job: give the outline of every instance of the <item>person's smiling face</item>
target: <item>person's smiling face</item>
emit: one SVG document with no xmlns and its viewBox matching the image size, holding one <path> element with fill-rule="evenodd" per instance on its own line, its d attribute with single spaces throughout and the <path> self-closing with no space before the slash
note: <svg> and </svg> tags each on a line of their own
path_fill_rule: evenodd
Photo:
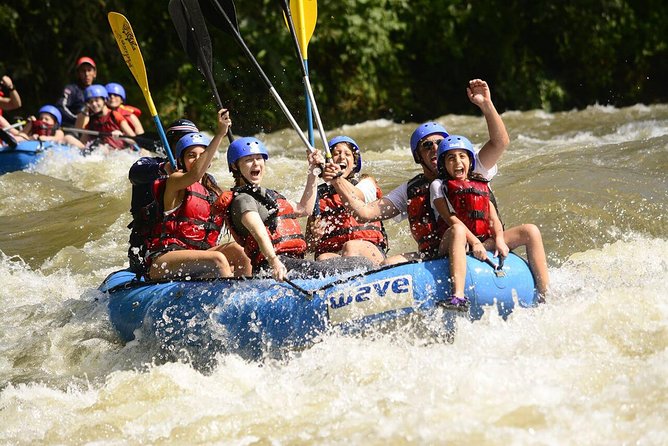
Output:
<svg viewBox="0 0 668 446">
<path fill-rule="evenodd" d="M 340 167 L 343 173 L 343 177 L 348 178 L 356 166 L 355 155 L 353 151 L 347 143 L 342 142 L 337 144 L 331 149 L 332 161 Z"/>
<path fill-rule="evenodd" d="M 445 158 L 444 164 L 447 172 L 450 178 L 460 180 L 467 178 L 471 162 L 468 151 L 461 149 L 454 149 L 448 151 L 443 155 Z"/>
</svg>

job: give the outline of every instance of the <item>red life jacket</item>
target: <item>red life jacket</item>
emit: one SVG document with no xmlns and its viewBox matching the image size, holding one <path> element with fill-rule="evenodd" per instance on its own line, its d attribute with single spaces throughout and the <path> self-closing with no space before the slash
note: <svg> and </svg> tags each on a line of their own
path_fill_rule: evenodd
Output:
<svg viewBox="0 0 668 446">
<path fill-rule="evenodd" d="M 53 125 L 46 124 L 44 121 L 38 119 L 34 121 L 33 120 L 31 130 L 31 134 L 41 136 L 54 136 L 57 128 L 55 124 Z"/>
<path fill-rule="evenodd" d="M 270 217 L 264 224 L 276 254 L 285 254 L 290 256 L 303 258 L 307 248 L 300 224 L 290 203 L 278 192 L 267 189 L 264 197 L 259 189 L 244 186 L 233 190 L 234 194 L 245 193 L 252 197 L 269 209 Z M 235 241 L 244 247 L 244 251 L 251 261 L 252 267 L 258 267 L 266 260 L 260 249 L 259 245 L 250 232 L 245 238 L 241 237 L 231 222 L 230 214 L 228 209 L 227 218 L 228 227 Z"/>
<path fill-rule="evenodd" d="M 223 222 L 223 215 L 211 212 L 212 206 L 217 197 L 203 186 L 199 181 L 184 189 L 185 193 L 182 203 L 171 213 L 163 216 L 162 220 L 155 223 L 147 244 L 148 252 L 164 251 L 168 248 L 180 248 L 192 250 L 206 250 L 216 245 Z M 166 177 L 154 181 L 154 196 L 162 200 L 166 183 Z"/>
<path fill-rule="evenodd" d="M 141 111 L 137 108 L 126 104 L 122 104 L 115 110 L 118 112 L 124 117 L 132 129 L 135 133 L 137 129 L 135 127 L 132 120 L 127 117 L 134 115 L 138 117 L 141 115 Z"/>
<path fill-rule="evenodd" d="M 120 130 L 120 123 L 126 119 L 117 111 L 110 110 L 106 115 L 102 115 L 102 113 L 90 116 L 90 119 L 85 128 L 99 132 L 110 133 L 115 130 Z M 101 142 L 107 144 L 112 147 L 118 149 L 122 149 L 126 147 L 126 143 L 119 138 L 115 138 L 106 135 L 102 135 L 98 138 Z"/>
<path fill-rule="evenodd" d="M 429 256 L 436 256 L 441 239 L 447 227 L 446 223 L 440 216 L 436 218 L 431 207 L 429 191 L 430 181 L 425 178 L 424 174 L 420 174 L 408 181 L 407 190 L 408 199 L 407 206 L 407 211 L 411 234 L 418 244 L 418 251 Z"/>
<path fill-rule="evenodd" d="M 468 180 L 449 180 L 443 182 L 444 194 L 453 208 L 458 219 L 462 221 L 472 233 L 482 241 L 483 241 L 492 235 L 490 224 L 490 190 L 487 181 L 466 179 Z"/>
<path fill-rule="evenodd" d="M 350 211 L 345 208 L 340 196 L 332 185 L 322 184 L 318 188 L 320 215 L 325 224 L 325 232 L 320 240 L 315 253 L 316 257 L 325 252 L 338 252 L 348 240 L 365 240 L 377 245 L 383 252 L 387 247 L 387 237 L 381 221 L 362 223 L 358 222 Z M 382 198 L 382 191 L 376 186 L 376 198 Z M 358 181 L 354 180 L 350 182 L 355 185 Z"/>
<path fill-rule="evenodd" d="M 138 108 L 131 105 L 126 104 L 122 104 L 118 107 L 118 111 L 122 113 L 124 117 L 130 115 L 128 114 L 133 114 L 138 117 L 140 117 L 142 113 L 142 111 Z"/>
</svg>

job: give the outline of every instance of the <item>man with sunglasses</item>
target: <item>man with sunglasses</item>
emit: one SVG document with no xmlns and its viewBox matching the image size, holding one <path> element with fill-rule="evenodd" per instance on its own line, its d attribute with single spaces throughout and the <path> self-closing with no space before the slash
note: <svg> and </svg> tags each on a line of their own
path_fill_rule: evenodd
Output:
<svg viewBox="0 0 668 446">
<path fill-rule="evenodd" d="M 418 251 L 396 255 L 386 259 L 383 264 L 391 264 L 436 256 L 441 238 L 447 227 L 444 221 L 436 218 L 430 204 L 429 195 L 429 187 L 431 182 L 438 177 L 437 162 L 437 148 L 440 141 L 449 136 L 445 128 L 436 122 L 427 122 L 417 127 L 411 136 L 410 145 L 415 162 L 422 167 L 422 172 L 383 197 L 367 204 L 357 198 L 353 191 L 348 189 L 338 174 L 339 167 L 332 162 L 327 165 L 323 174 L 323 179 L 336 186 L 345 202 L 355 213 L 360 221 L 370 221 L 385 220 L 399 216 L 401 220 L 408 218 L 412 235 L 418 244 Z M 489 87 L 485 81 L 478 79 L 472 79 L 467 88 L 467 96 L 471 102 L 480 108 L 486 120 L 489 134 L 489 139 L 476 154 L 475 171 L 490 181 L 497 172 L 497 162 L 509 144 L 509 138 L 505 126 L 492 101 Z"/>
</svg>

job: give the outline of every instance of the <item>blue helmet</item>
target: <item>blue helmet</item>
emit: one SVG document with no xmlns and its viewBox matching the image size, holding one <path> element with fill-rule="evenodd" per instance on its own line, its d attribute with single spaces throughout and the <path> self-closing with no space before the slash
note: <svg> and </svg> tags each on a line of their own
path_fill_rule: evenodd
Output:
<svg viewBox="0 0 668 446">
<path fill-rule="evenodd" d="M 126 99 L 126 94 L 123 86 L 117 83 L 108 83 L 105 87 L 109 95 L 110 94 L 114 94 L 120 96 L 122 99 L 124 103 Z"/>
<path fill-rule="evenodd" d="M 261 154 L 265 160 L 269 157 L 268 151 L 262 142 L 256 138 L 252 137 L 243 137 L 234 140 L 230 145 L 227 152 L 227 157 L 228 167 L 231 173 L 233 171 L 232 167 L 240 158 L 251 155 L 257 154 Z"/>
<path fill-rule="evenodd" d="M 469 172 L 472 172 L 475 168 L 476 161 L 475 160 L 475 152 L 471 142 L 466 137 L 458 135 L 450 135 L 439 144 L 437 154 L 437 168 L 440 175 L 444 176 L 448 175 L 445 168 L 445 154 L 449 151 L 457 149 L 466 150 L 468 153 L 470 160 L 470 167 Z"/>
<path fill-rule="evenodd" d="M 60 111 L 55 106 L 51 105 L 45 105 L 40 108 L 38 112 L 39 114 L 44 113 L 48 113 L 52 115 L 56 120 L 56 121 L 59 126 L 62 125 L 62 115 Z"/>
<path fill-rule="evenodd" d="M 93 84 L 85 89 L 84 94 L 85 102 L 93 98 L 102 97 L 100 98 L 108 99 L 108 95 L 107 91 L 105 87 L 99 84 Z"/>
<path fill-rule="evenodd" d="M 361 172 L 362 162 L 361 157 L 361 153 L 359 147 L 355 141 L 351 138 L 347 136 L 338 136 L 328 141 L 328 147 L 331 149 L 338 144 L 344 142 L 350 144 L 352 147 L 354 154 L 356 154 L 356 165 L 352 172 L 356 173 Z"/>
<path fill-rule="evenodd" d="M 428 122 L 422 124 L 416 128 L 411 137 L 410 141 L 410 145 L 413 156 L 416 163 L 420 164 L 419 158 L 417 153 L 418 147 L 418 143 L 424 138 L 430 135 L 435 134 L 439 134 L 446 138 L 449 136 L 448 132 L 442 125 L 435 122 Z"/>
<path fill-rule="evenodd" d="M 183 151 L 193 146 L 208 146 L 212 140 L 210 138 L 201 133 L 188 133 L 179 139 L 174 149 L 175 158 L 178 162 L 183 152 Z"/>
</svg>

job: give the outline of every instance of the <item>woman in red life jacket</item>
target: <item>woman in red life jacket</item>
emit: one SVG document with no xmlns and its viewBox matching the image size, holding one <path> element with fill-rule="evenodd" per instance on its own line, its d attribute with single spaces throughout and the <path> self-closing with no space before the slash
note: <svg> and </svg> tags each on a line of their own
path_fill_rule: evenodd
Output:
<svg viewBox="0 0 668 446">
<path fill-rule="evenodd" d="M 341 256 L 359 256 L 368 258 L 377 266 L 385 259 L 387 247 L 387 238 L 381 222 L 359 222 L 354 216 L 351 210 L 347 209 L 338 190 L 345 188 L 366 204 L 382 197 L 382 193 L 374 178 L 368 175 L 359 176 L 362 164 L 360 149 L 356 142 L 348 136 L 338 136 L 329 141 L 333 164 L 340 168 L 339 175 L 340 180 L 322 184 L 318 188 L 318 214 L 309 218 L 307 229 L 307 241 L 317 260 L 321 260 Z"/>
<path fill-rule="evenodd" d="M 62 116 L 60 111 L 53 105 L 45 105 L 39 109 L 38 118 L 31 116 L 27 119 L 28 122 L 23 130 L 16 137 L 17 141 L 22 140 L 30 140 L 53 141 L 60 143 L 64 142 L 65 138 L 64 132 L 60 128 L 62 121 Z"/>
<path fill-rule="evenodd" d="M 112 111 L 106 104 L 108 97 L 107 89 L 103 86 L 98 84 L 93 84 L 85 89 L 84 96 L 86 103 L 86 111 L 77 115 L 76 128 L 91 130 L 101 133 L 97 135 L 82 134 L 79 147 L 83 148 L 87 146 L 101 144 L 106 144 L 113 149 L 123 149 L 133 147 L 133 141 L 121 138 L 127 136 L 131 137 L 136 136 L 126 119 L 118 111 Z"/>
<path fill-rule="evenodd" d="M 194 276 L 208 278 L 231 277 L 232 271 L 226 256 L 221 252 L 222 246 L 216 245 L 223 222 L 223 216 L 212 212 L 212 205 L 222 192 L 207 173 L 208 169 L 219 146 L 229 127 L 230 121 L 228 111 L 223 109 L 218 112 L 218 126 L 216 134 L 212 140 L 200 133 L 188 133 L 179 140 L 174 150 L 179 169 L 173 172 L 165 179 L 156 180 L 156 189 L 162 189 L 163 219 L 155 224 L 147 244 L 147 262 L 149 266 L 149 277 L 154 280 L 165 278 Z"/>
<path fill-rule="evenodd" d="M 294 207 L 281 193 L 260 186 L 265 175 L 265 162 L 269 156 L 267 149 L 261 141 L 252 137 L 245 137 L 234 140 L 227 151 L 228 166 L 235 179 L 234 196 L 226 212 L 229 229 L 237 242 L 243 247 L 253 266 L 254 273 L 269 266 L 274 278 L 280 281 L 284 280 L 289 269 L 300 268 L 302 263 L 309 263 L 303 259 L 306 251 L 306 244 L 297 218 L 311 214 L 315 203 L 317 178 L 313 169 L 325 161 L 318 151 L 308 153 L 309 171 L 301 200 Z"/>
<path fill-rule="evenodd" d="M 109 83 L 105 85 L 108 95 L 107 106 L 112 110 L 119 112 L 128 122 L 136 135 L 141 135 L 145 132 L 139 118 L 142 112 L 138 108 L 125 104 L 126 99 L 126 95 L 124 87 L 117 83 Z"/>
<path fill-rule="evenodd" d="M 439 255 L 447 254 L 450 261 L 450 269 L 453 291 L 447 303 L 456 310 L 467 310 L 468 302 L 464 294 L 467 247 L 477 259 L 483 261 L 488 260 L 487 251 L 493 251 L 496 256 L 506 257 L 511 250 L 521 246 L 526 246 L 529 265 L 535 279 L 537 291 L 543 300 L 548 290 L 549 278 L 545 253 L 539 228 L 532 224 L 525 224 L 505 230 L 498 216 L 496 208 L 490 199 L 490 191 L 487 180 L 476 174 L 472 174 L 475 166 L 475 153 L 471 142 L 463 136 L 450 135 L 439 144 L 437 155 L 437 166 L 440 177 L 431 182 L 430 189 L 431 204 L 448 226 L 439 247 Z"/>
</svg>

